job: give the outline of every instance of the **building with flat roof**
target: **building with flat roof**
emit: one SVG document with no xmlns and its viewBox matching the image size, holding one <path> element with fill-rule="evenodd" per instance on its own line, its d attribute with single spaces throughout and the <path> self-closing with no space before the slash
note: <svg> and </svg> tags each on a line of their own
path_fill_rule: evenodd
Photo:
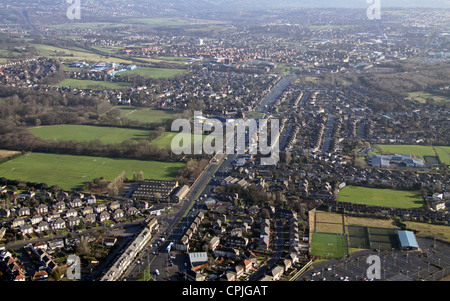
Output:
<svg viewBox="0 0 450 301">
<path fill-rule="evenodd" d="M 394 155 L 386 155 L 372 156 L 368 163 L 372 166 L 383 168 L 388 168 L 394 165 L 419 168 L 424 167 L 424 163 L 422 159 L 415 158 L 411 155 L 402 155 L 396 154 Z"/>
<path fill-rule="evenodd" d="M 178 181 L 172 181 L 154 180 L 146 179 L 133 194 L 132 197 L 137 200 L 160 201 L 170 201 L 170 196 L 174 190 L 178 187 Z"/>
<path fill-rule="evenodd" d="M 206 266 L 208 263 L 208 254 L 205 252 L 193 252 L 189 253 L 189 260 L 191 264 L 192 270 L 196 271 L 197 270 L 201 268 Z"/>
<path fill-rule="evenodd" d="M 412 231 L 408 231 L 400 230 L 402 231 L 397 231 L 400 242 L 401 248 L 403 250 L 418 250 L 419 248 L 416 238 L 413 232 Z"/>
</svg>

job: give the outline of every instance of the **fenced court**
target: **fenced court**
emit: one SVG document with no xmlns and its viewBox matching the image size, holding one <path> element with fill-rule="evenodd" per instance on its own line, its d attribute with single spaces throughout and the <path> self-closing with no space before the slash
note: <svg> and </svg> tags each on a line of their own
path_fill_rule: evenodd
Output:
<svg viewBox="0 0 450 301">
<path fill-rule="evenodd" d="M 384 250 L 399 249 L 400 246 L 396 228 L 371 226 L 358 224 L 348 223 L 348 219 L 345 215 L 320 211 L 314 211 L 310 213 L 311 255 L 318 256 L 324 258 L 341 258 L 346 256 L 350 249 L 377 249 Z"/>
<path fill-rule="evenodd" d="M 385 228 L 368 227 L 364 226 L 348 225 L 348 235 L 349 247 L 353 248 L 366 249 L 377 249 L 384 250 L 399 249 L 399 242 L 397 233 L 395 229 Z"/>
<path fill-rule="evenodd" d="M 342 234 L 328 233 L 312 233 L 312 255 L 317 256 L 324 258 L 344 258 L 347 254 L 347 242 L 346 235 Z"/>
</svg>

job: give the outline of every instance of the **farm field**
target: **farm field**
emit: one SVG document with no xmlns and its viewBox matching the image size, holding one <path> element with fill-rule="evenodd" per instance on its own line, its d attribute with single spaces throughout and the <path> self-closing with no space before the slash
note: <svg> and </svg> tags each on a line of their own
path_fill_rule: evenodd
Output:
<svg viewBox="0 0 450 301">
<path fill-rule="evenodd" d="M 347 202 L 351 203 L 387 207 L 409 209 L 418 209 L 423 207 L 423 200 L 420 191 L 408 191 L 388 189 L 381 189 L 353 186 L 347 186 L 340 191 L 338 197 L 338 202 Z"/>
<path fill-rule="evenodd" d="M 161 110 L 143 109 L 131 107 L 116 107 L 116 109 L 119 109 L 121 113 L 121 117 L 124 117 L 132 120 L 150 123 L 161 123 L 173 117 L 175 114 L 174 112 Z"/>
<path fill-rule="evenodd" d="M 80 89 L 90 89 L 94 90 L 113 89 L 118 89 L 116 90 L 123 89 L 128 87 L 132 87 L 130 83 L 120 82 L 101 81 L 89 80 L 65 79 L 57 84 L 56 86 L 64 87 L 68 87 Z"/>
<path fill-rule="evenodd" d="M 67 141 L 71 140 L 83 142 L 86 141 L 100 140 L 104 144 L 117 144 L 127 140 L 136 140 L 149 139 L 150 131 L 146 130 L 131 129 L 127 128 L 106 127 L 83 125 L 53 125 L 55 126 L 50 126 L 31 128 L 29 130 L 33 135 L 47 140 L 62 141 Z"/>
<path fill-rule="evenodd" d="M 129 70 L 118 73 L 117 73 L 116 77 L 118 77 L 118 78 L 130 75 L 137 75 L 141 76 L 145 78 L 170 78 L 175 76 L 184 72 L 186 72 L 186 70 L 182 69 L 178 69 L 158 68 L 144 67 L 140 67 L 133 70 Z"/>
<path fill-rule="evenodd" d="M 86 183 L 91 181 L 96 178 L 103 177 L 107 180 L 114 180 L 118 175 L 125 170 L 127 177 L 131 178 L 134 172 L 143 172 L 146 178 L 165 180 L 173 180 L 176 176 L 179 169 L 185 167 L 184 163 L 175 163 L 151 161 L 145 161 L 122 159 L 114 159 L 101 157 L 79 156 L 39 153 L 30 153 L 13 160 L 0 164 L 0 174 L 7 179 L 41 183 L 45 183 L 50 186 L 56 185 L 65 190 L 71 190 L 78 189 Z"/>
</svg>

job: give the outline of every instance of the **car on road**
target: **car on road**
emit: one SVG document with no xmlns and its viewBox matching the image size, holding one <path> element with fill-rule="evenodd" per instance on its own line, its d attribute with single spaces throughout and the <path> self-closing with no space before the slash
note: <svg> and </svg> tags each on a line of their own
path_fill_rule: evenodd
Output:
<svg viewBox="0 0 450 301">
<path fill-rule="evenodd" d="M 155 274 L 159 276 L 160 274 L 159 270 L 157 268 L 155 271 Z"/>
</svg>

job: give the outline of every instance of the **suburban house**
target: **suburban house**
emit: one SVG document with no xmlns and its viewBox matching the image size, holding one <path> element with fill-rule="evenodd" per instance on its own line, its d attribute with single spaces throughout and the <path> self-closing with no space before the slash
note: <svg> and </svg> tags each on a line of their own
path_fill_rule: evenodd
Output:
<svg viewBox="0 0 450 301">
<path fill-rule="evenodd" d="M 37 214 L 47 214 L 48 212 L 48 206 L 44 204 L 40 204 L 40 205 L 36 207 L 36 210 Z"/>
<path fill-rule="evenodd" d="M 36 229 L 36 232 L 41 232 L 48 231 L 50 228 L 49 224 L 47 222 L 43 221 L 39 223 Z"/>
<path fill-rule="evenodd" d="M 87 216 L 87 215 L 95 213 L 94 212 L 94 211 L 92 207 L 86 206 L 88 207 L 83 208 L 81 212 L 83 216 Z"/>
<path fill-rule="evenodd" d="M 135 207 L 129 207 L 127 210 L 127 215 L 130 216 L 134 216 L 138 214 L 139 212 L 139 210 Z"/>
<path fill-rule="evenodd" d="M 75 227 L 79 225 L 80 221 L 80 219 L 74 216 L 71 216 L 67 218 L 67 222 L 69 227 Z"/>
<path fill-rule="evenodd" d="M 106 211 L 102 211 L 98 216 L 99 221 L 102 222 L 106 221 L 110 219 L 110 214 Z"/>
<path fill-rule="evenodd" d="M 30 209 L 27 207 L 21 207 L 18 211 L 18 216 L 26 216 L 30 215 Z"/>
<path fill-rule="evenodd" d="M 272 275 L 274 281 L 276 281 L 280 279 L 284 272 L 284 268 L 280 266 L 276 266 L 276 267 L 272 269 L 271 273 L 271 277 Z"/>
<path fill-rule="evenodd" d="M 60 218 L 60 214 L 55 212 L 51 213 L 49 213 L 46 217 L 47 222 L 51 222 L 59 218 Z"/>
<path fill-rule="evenodd" d="M 84 222 L 87 223 L 94 223 L 96 220 L 96 215 L 92 213 L 87 215 L 86 215 L 84 219 Z"/>
<path fill-rule="evenodd" d="M 53 223 L 53 229 L 56 230 L 65 229 L 66 227 L 66 222 L 61 218 L 56 219 Z"/>
<path fill-rule="evenodd" d="M 20 227 L 20 226 L 25 224 L 25 220 L 22 218 L 19 217 L 15 218 L 12 222 L 12 228 L 15 228 Z"/>
<path fill-rule="evenodd" d="M 43 221 L 43 217 L 40 215 L 36 215 L 30 218 L 31 225 L 32 224 L 33 225 L 37 224 L 42 221 Z"/>
<path fill-rule="evenodd" d="M 77 211 L 73 209 L 69 209 L 65 214 L 66 219 L 67 218 L 72 217 L 77 217 L 78 213 Z"/>
<path fill-rule="evenodd" d="M 20 232 L 24 235 L 28 234 L 32 234 L 34 232 L 34 228 L 30 225 L 29 224 L 25 224 L 20 226 Z"/>
<path fill-rule="evenodd" d="M 56 212 L 60 213 L 64 211 L 66 208 L 66 206 L 64 202 L 62 201 L 58 201 L 58 202 L 54 204 L 54 208 Z"/>
<path fill-rule="evenodd" d="M 117 221 L 122 219 L 125 215 L 124 211 L 123 210 L 119 208 L 120 209 L 116 209 L 112 214 L 112 218 Z"/>
<path fill-rule="evenodd" d="M 115 211 L 115 210 L 120 208 L 120 205 L 118 201 L 114 201 L 110 203 L 109 208 L 111 211 Z"/>
<path fill-rule="evenodd" d="M 107 210 L 107 209 L 106 205 L 102 204 L 100 204 L 96 207 L 95 208 L 96 213 L 101 213 L 106 210 Z"/>
<path fill-rule="evenodd" d="M 209 243 L 209 249 L 213 251 L 214 251 L 219 244 L 220 242 L 220 238 L 216 236 L 212 238 Z"/>
</svg>

